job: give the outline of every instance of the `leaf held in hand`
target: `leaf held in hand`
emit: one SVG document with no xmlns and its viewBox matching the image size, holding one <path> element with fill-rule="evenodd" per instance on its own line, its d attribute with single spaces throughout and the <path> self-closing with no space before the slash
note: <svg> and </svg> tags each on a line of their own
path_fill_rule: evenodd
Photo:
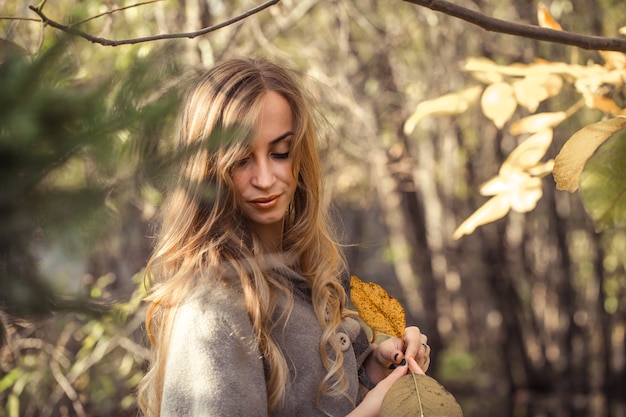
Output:
<svg viewBox="0 0 626 417">
<path fill-rule="evenodd" d="M 380 332 L 399 338 L 403 337 L 406 324 L 406 318 L 404 309 L 399 302 L 388 294 L 380 285 L 370 282 L 361 281 L 358 277 L 352 276 L 350 281 L 351 293 L 351 299 L 363 321 L 372 328 Z"/>
<path fill-rule="evenodd" d="M 428 417 L 462 417 L 463 415 L 461 408 L 454 397 L 440 384 L 434 379 L 426 375 L 408 374 L 398 380 L 389 390 L 383 399 L 379 415 L 381 417 L 407 417 L 411 416 Z"/>
</svg>

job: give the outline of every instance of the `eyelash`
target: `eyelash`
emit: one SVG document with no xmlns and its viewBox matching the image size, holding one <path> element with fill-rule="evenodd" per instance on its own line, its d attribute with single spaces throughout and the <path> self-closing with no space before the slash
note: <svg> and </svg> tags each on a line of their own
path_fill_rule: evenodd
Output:
<svg viewBox="0 0 626 417">
<path fill-rule="evenodd" d="M 288 158 L 290 154 L 289 152 L 284 152 L 286 153 L 274 153 L 273 156 L 278 159 L 286 159 Z"/>
</svg>

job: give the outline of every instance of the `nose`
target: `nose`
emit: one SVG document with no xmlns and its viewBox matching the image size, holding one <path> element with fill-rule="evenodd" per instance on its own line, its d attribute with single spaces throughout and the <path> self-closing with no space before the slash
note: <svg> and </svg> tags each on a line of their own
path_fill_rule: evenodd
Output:
<svg viewBox="0 0 626 417">
<path fill-rule="evenodd" d="M 251 181 L 252 185 L 258 188 L 263 189 L 268 189 L 274 184 L 275 180 L 275 176 L 271 166 L 271 162 L 265 159 L 259 159 L 255 165 L 254 170 Z"/>
</svg>

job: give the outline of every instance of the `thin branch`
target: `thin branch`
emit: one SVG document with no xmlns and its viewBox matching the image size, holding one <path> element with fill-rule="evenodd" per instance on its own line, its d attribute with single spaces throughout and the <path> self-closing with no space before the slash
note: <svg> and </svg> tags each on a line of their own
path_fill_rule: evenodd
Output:
<svg viewBox="0 0 626 417">
<path fill-rule="evenodd" d="M 0 20 L 11 20 L 28 21 L 41 22 L 41 19 L 24 17 L 8 16 L 1 16 L 0 14 Z"/>
<path fill-rule="evenodd" d="M 49 18 L 39 9 L 33 6 L 29 6 L 29 9 L 36 13 L 42 20 L 43 23 L 74 36 L 83 38 L 91 42 L 107 46 L 115 46 L 133 44 L 167 39 L 186 38 L 192 39 L 197 37 L 236 23 L 265 9 L 279 2 L 281 0 L 270 0 L 265 3 L 242 14 L 219 24 L 201 29 L 193 32 L 177 33 L 166 34 L 121 40 L 113 40 L 96 37 L 73 27 L 61 24 Z"/>
<path fill-rule="evenodd" d="M 155 3 L 164 0 L 151 0 L 139 3 L 115 9 L 90 17 L 74 23 L 68 27 L 73 28 L 95 19 L 99 18 L 106 15 L 111 15 L 120 11 L 132 8 L 141 6 L 152 3 Z"/>
<path fill-rule="evenodd" d="M 626 39 L 612 38 L 577 34 L 572 32 L 554 30 L 537 26 L 517 23 L 497 19 L 486 15 L 457 5 L 444 0 L 403 0 L 432 10 L 439 11 L 451 16 L 459 18 L 489 31 L 508 34 L 531 39 L 575 46 L 585 49 L 592 50 L 608 50 L 626 52 Z"/>
</svg>

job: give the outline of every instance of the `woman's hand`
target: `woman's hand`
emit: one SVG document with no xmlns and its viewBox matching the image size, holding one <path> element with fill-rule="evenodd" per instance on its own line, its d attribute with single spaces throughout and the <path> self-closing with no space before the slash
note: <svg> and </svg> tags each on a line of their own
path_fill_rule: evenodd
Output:
<svg viewBox="0 0 626 417">
<path fill-rule="evenodd" d="M 424 372 L 428 369 L 430 362 L 430 348 L 427 344 L 427 336 L 421 333 L 418 327 L 412 326 L 405 329 L 404 335 L 403 339 L 392 337 L 379 344 L 375 348 L 365 361 L 364 365 L 369 378 L 372 382 L 377 383 L 387 377 L 393 369 L 407 362 L 409 358 L 413 358 L 420 369 Z"/>
<path fill-rule="evenodd" d="M 406 364 L 398 366 L 383 379 L 370 391 L 366 395 L 363 400 L 347 417 L 376 417 L 379 415 L 383 400 L 386 394 L 393 384 L 403 376 L 407 374 L 409 370 L 418 374 L 424 374 L 424 372 L 417 363 L 413 357 L 408 357 Z"/>
</svg>

